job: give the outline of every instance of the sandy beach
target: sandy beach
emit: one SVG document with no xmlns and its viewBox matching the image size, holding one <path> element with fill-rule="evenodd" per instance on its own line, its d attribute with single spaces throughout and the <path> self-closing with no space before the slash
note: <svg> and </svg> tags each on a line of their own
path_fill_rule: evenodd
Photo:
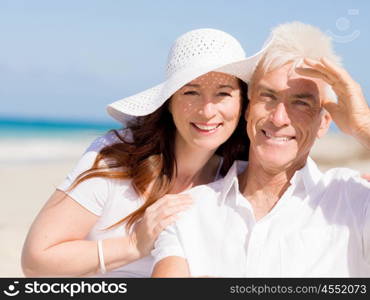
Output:
<svg viewBox="0 0 370 300">
<path fill-rule="evenodd" d="M 79 140 L 66 141 L 62 139 L 44 139 L 8 140 L 0 140 L 0 197 L 3 207 L 0 212 L 0 237 L 1 241 L 0 252 L 0 277 L 23 277 L 20 262 L 21 253 L 25 237 L 36 215 L 55 189 L 72 169 L 77 162 L 79 158 L 94 138 L 86 138 Z"/>
<path fill-rule="evenodd" d="M 61 151 L 53 156 L 43 160 L 26 160 L 30 153 L 17 151 L 17 145 L 10 145 L 0 141 L 0 165 L 0 179 L 1 185 L 0 196 L 3 206 L 0 212 L 0 277 L 22 277 L 23 275 L 20 265 L 20 260 L 23 243 L 30 225 L 40 209 L 57 186 L 74 166 L 85 149 L 92 140 L 88 139 L 72 144 L 54 140 L 55 148 Z M 370 151 L 365 150 L 362 146 L 351 138 L 337 134 L 330 134 L 316 143 L 311 155 L 319 165 L 320 169 L 324 171 L 332 167 L 348 167 L 363 172 L 370 172 Z M 47 149 L 37 146 L 34 153 L 47 153 L 53 146 L 52 142 L 47 142 Z M 12 146 L 13 152 L 9 152 Z"/>
</svg>

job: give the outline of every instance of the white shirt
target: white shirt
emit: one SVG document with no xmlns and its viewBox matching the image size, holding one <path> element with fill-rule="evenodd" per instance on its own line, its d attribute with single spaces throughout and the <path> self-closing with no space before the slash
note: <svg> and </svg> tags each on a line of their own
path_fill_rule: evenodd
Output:
<svg viewBox="0 0 370 300">
<path fill-rule="evenodd" d="M 270 212 L 256 222 L 250 202 L 239 192 L 237 174 L 245 170 L 246 164 L 241 162 L 235 162 L 225 178 L 205 186 L 198 186 L 187 192 L 195 199 L 194 207 L 184 213 L 178 221 L 161 233 L 152 252 L 156 262 L 168 256 L 178 256 L 186 258 L 189 265 L 191 276 L 240 277 L 370 277 L 370 184 L 361 178 L 357 172 L 343 168 L 332 169 L 323 174 L 309 157 L 305 167 L 295 173 L 290 182 L 290 186 Z"/>
<path fill-rule="evenodd" d="M 116 223 L 143 205 L 144 201 L 136 192 L 132 186 L 131 180 L 124 180 L 95 177 L 84 181 L 77 185 L 73 190 L 66 192 L 69 196 L 89 211 L 98 216 L 98 220 L 89 233 L 87 237 L 88 240 L 95 240 L 123 236 L 127 236 L 126 227 L 122 225 L 106 230 L 106 228 Z M 113 133 L 110 133 L 98 138 L 91 144 L 82 157 L 75 168 L 57 188 L 63 191 L 67 190 L 78 175 L 90 168 L 93 164 L 98 153 L 103 147 L 116 143 L 121 141 Z M 149 255 L 124 266 L 110 271 L 105 274 L 98 274 L 95 276 L 104 277 L 150 277 L 153 261 L 153 257 Z M 124 135 L 127 140 L 132 140 L 132 134 L 130 130 L 118 131 Z M 215 180 L 220 178 L 219 172 L 222 164 L 222 158 L 221 160 Z"/>
</svg>

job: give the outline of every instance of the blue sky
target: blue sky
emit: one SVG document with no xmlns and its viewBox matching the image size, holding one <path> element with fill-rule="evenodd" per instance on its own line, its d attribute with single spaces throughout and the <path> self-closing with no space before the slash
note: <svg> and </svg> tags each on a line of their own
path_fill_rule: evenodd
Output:
<svg viewBox="0 0 370 300">
<path fill-rule="evenodd" d="M 370 50 L 370 1 L 321 0 L 299 1 L 197 0 L 120 1 L 116 0 L 65 0 L 61 1 L 39 0 L 0 0 L 0 116 L 29 118 L 64 119 L 105 122 L 111 120 L 105 110 L 107 104 L 158 84 L 163 80 L 166 58 L 172 42 L 180 35 L 192 29 L 208 27 L 224 30 L 237 38 L 246 50 L 247 55 L 251 55 L 259 49 L 273 27 L 281 23 L 297 20 L 317 26 L 333 36 L 335 49 L 343 59 L 344 66 L 362 86 L 366 97 L 370 100 L 370 61 L 368 57 Z"/>
</svg>

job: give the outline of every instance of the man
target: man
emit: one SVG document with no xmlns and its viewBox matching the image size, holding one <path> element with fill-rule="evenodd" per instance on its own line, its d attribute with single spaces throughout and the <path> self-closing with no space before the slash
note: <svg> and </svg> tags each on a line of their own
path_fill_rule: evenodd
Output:
<svg viewBox="0 0 370 300">
<path fill-rule="evenodd" d="M 273 43 L 257 67 L 250 85 L 249 96 L 250 102 L 245 115 L 250 142 L 249 163 L 236 162 L 224 179 L 206 186 L 200 186 L 189 191 L 196 203 L 179 221 L 161 234 L 152 253 L 156 262 L 152 276 L 163 277 L 195 276 L 244 277 L 355 277 L 370 276 L 370 184 L 354 170 L 339 168 L 322 173 L 308 155 L 316 138 L 322 137 L 328 129 L 332 118 L 342 131 L 353 136 L 370 150 L 370 110 L 358 84 L 339 66 L 339 58 L 332 52 L 329 38 L 312 26 L 295 22 L 277 27 L 273 32 Z M 333 90 L 337 96 L 337 102 L 333 101 Z"/>
</svg>

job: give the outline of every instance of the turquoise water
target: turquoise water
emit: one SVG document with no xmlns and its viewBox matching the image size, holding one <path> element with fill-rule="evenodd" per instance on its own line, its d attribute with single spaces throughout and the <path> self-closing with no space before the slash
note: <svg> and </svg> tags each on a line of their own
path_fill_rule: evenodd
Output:
<svg viewBox="0 0 370 300">
<path fill-rule="evenodd" d="M 0 119 L 0 138 L 48 138 L 75 137 L 82 137 L 97 136 L 103 134 L 111 129 L 119 129 L 119 123 L 104 123 L 82 122 L 70 121 L 48 120 L 12 119 Z"/>
<path fill-rule="evenodd" d="M 103 134 L 111 129 L 119 129 L 121 124 L 117 123 L 82 122 L 70 121 L 48 120 L 38 120 L 10 118 L 0 118 L 0 138 L 16 138 L 58 138 L 69 137 L 71 138 L 96 137 Z M 330 129 L 331 132 L 338 132 L 339 130 L 332 121 L 332 123 Z"/>
<path fill-rule="evenodd" d="M 0 166 L 13 166 L 15 165 L 48 163 L 54 161 L 77 161 L 92 142 L 98 137 L 102 135 L 111 129 L 116 129 L 120 128 L 118 123 L 105 123 L 83 122 L 51 120 L 10 119 L 0 118 Z"/>
</svg>

